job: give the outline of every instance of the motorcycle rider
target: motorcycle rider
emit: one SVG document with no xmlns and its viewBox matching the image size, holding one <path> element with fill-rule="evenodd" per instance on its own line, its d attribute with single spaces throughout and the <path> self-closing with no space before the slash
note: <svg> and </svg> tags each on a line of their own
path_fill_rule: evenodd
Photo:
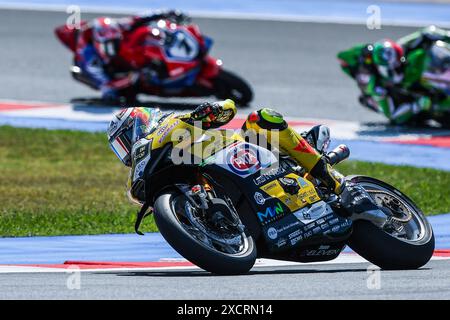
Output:
<svg viewBox="0 0 450 320">
<path fill-rule="evenodd" d="M 421 48 L 427 50 L 435 41 L 439 41 L 450 42 L 450 31 L 438 28 L 436 26 L 432 25 L 415 32 L 409 35 L 404 36 L 397 41 L 400 46 L 402 46 L 405 51 L 406 56 L 407 55 L 414 50 Z"/>
<path fill-rule="evenodd" d="M 128 183 L 128 196 L 135 202 L 145 202 L 145 199 L 139 199 L 145 189 L 136 166 L 138 162 L 146 157 L 150 157 L 148 145 L 151 141 L 146 138 L 167 116 L 174 116 L 193 125 L 195 121 L 200 121 L 204 130 L 217 128 L 231 121 L 237 112 L 234 102 L 229 99 L 221 102 L 205 103 L 198 106 L 193 112 L 178 116 L 171 113 L 163 113 L 159 109 L 145 108 L 132 108 L 124 109 L 115 115 L 109 126 L 107 134 L 111 148 L 122 162 L 127 166 L 131 168 Z M 333 192 L 341 196 L 341 204 L 348 214 L 378 209 L 365 190 L 360 187 L 345 180 L 343 175 L 332 168 L 327 161 L 327 157 L 322 155 L 299 134 L 289 126 L 280 113 L 268 108 L 263 108 L 249 114 L 243 126 L 243 131 L 252 130 L 256 133 L 266 135 L 266 139 L 271 142 L 273 137 L 278 138 L 280 149 L 289 155 L 301 166 L 314 177 L 318 179 Z"/>
<path fill-rule="evenodd" d="M 113 100 L 126 95 L 126 90 L 135 83 L 137 79 L 136 75 L 130 72 L 133 68 L 133 61 L 129 61 L 120 55 L 121 45 L 125 33 L 129 32 L 145 24 L 162 19 L 167 19 L 177 22 L 184 21 L 188 19 L 185 15 L 177 11 L 172 10 L 168 11 L 157 11 L 145 15 L 116 19 L 109 17 L 99 17 L 82 26 L 79 32 L 76 46 L 75 63 L 90 79 L 95 87 L 101 91 L 103 100 Z M 125 76 L 117 77 L 117 72 L 124 72 Z"/>
<path fill-rule="evenodd" d="M 445 97 L 426 88 L 420 83 L 424 60 L 423 55 L 419 56 L 417 49 L 427 49 L 437 40 L 450 42 L 450 32 L 430 26 L 400 39 L 396 42 L 389 39 L 383 39 L 372 44 L 362 44 L 338 53 L 338 57 L 343 71 L 356 80 L 362 92 L 359 99 L 362 104 L 377 112 L 381 112 L 395 124 L 402 124 L 414 120 L 415 116 L 425 111 L 430 111 L 434 108 L 439 108 L 439 104 L 444 103 Z"/>
</svg>

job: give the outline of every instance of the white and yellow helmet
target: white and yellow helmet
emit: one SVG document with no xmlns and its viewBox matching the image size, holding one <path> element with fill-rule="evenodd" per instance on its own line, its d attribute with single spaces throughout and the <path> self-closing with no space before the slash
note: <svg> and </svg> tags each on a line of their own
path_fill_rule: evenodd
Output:
<svg viewBox="0 0 450 320">
<path fill-rule="evenodd" d="M 109 125 L 107 132 L 108 137 L 111 148 L 119 159 L 127 166 L 131 166 L 131 152 L 133 144 L 138 140 L 144 137 L 157 126 L 158 121 L 163 117 L 163 113 L 159 109 L 153 108 L 148 108 L 137 107 L 124 109 L 115 114 Z"/>
</svg>

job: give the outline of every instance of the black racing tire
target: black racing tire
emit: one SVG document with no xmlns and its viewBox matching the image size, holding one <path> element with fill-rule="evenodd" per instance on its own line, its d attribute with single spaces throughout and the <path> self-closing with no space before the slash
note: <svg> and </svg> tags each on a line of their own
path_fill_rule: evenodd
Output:
<svg viewBox="0 0 450 320">
<path fill-rule="evenodd" d="M 382 269 L 389 270 L 397 270 L 418 269 L 427 263 L 431 258 L 433 254 L 435 243 L 434 235 L 431 225 L 422 212 L 414 203 L 411 199 L 395 188 L 384 182 L 373 178 L 362 176 L 353 176 L 350 181 L 361 184 L 368 183 L 377 185 L 391 192 L 408 204 L 414 211 L 415 217 L 420 220 L 423 226 L 423 237 L 413 242 L 405 242 L 384 231 L 369 221 L 361 220 L 354 221 L 353 231 L 348 244 L 354 251 L 364 258 Z"/>
<path fill-rule="evenodd" d="M 175 190 L 170 190 L 156 198 L 154 206 L 154 213 L 155 221 L 161 233 L 168 243 L 181 255 L 192 263 L 209 272 L 221 275 L 234 275 L 247 273 L 253 266 L 256 260 L 257 254 L 256 246 L 253 239 L 250 235 L 246 235 L 247 247 L 245 251 L 238 254 L 228 254 L 209 247 L 198 240 L 185 229 L 177 218 L 172 205 L 173 198 L 182 194 Z"/>
<path fill-rule="evenodd" d="M 240 77 L 229 71 L 222 69 L 216 78 L 214 82 L 215 86 L 215 96 L 220 99 L 232 99 L 237 105 L 242 106 L 246 106 L 252 101 L 253 97 L 253 92 L 249 84 L 244 80 Z"/>
</svg>

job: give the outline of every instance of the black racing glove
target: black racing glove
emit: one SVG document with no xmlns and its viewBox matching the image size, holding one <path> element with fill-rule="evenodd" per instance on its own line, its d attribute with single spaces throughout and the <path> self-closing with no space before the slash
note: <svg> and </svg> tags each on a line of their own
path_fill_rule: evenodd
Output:
<svg viewBox="0 0 450 320">
<path fill-rule="evenodd" d="M 214 120 L 217 116 L 219 116 L 222 111 L 222 107 L 219 104 L 215 103 L 205 102 L 198 106 L 191 114 L 192 119 L 196 121 L 210 120 Z"/>
<path fill-rule="evenodd" d="M 223 107 L 220 105 L 216 103 L 211 103 L 207 102 L 198 106 L 190 115 L 191 119 L 194 121 L 201 121 L 204 127 L 209 128 L 214 127 L 214 122 L 217 118 L 221 116 L 223 112 Z"/>
<path fill-rule="evenodd" d="M 200 105 L 192 112 L 187 114 L 182 115 L 177 117 L 190 124 L 194 126 L 196 121 L 201 121 L 203 129 L 209 129 L 218 128 L 228 123 L 232 120 L 235 115 L 237 111 L 234 102 L 230 99 L 225 99 L 227 100 L 211 103 L 207 102 Z"/>
</svg>

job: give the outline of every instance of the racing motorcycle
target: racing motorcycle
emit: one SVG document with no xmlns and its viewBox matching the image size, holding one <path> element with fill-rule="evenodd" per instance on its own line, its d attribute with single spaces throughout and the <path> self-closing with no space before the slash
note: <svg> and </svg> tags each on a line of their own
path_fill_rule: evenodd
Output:
<svg viewBox="0 0 450 320">
<path fill-rule="evenodd" d="M 218 274 L 244 274 L 252 268 L 257 257 L 299 262 L 327 261 L 337 258 L 347 245 L 364 258 L 383 269 L 416 269 L 427 263 L 433 254 L 434 238 L 432 227 L 422 212 L 410 198 L 394 187 L 380 180 L 365 176 L 358 175 L 346 177 L 366 189 L 380 210 L 350 215 L 341 207 L 339 197 L 309 175 L 290 158 L 274 149 L 251 143 L 237 133 L 227 134 L 225 130 L 202 130 L 176 118 L 173 114 L 167 116 L 149 130 L 150 143 L 138 148 L 141 160 L 136 163 L 136 174 L 141 175 L 142 194 L 137 196 L 142 206 L 135 224 L 136 232 L 140 234 L 139 227 L 144 217 L 153 213 L 156 224 L 166 241 L 183 257 L 207 271 Z M 326 156 L 330 164 L 334 165 L 348 158 L 349 150 L 344 144 L 327 153 L 328 138 L 320 125 L 304 135 L 314 148 Z"/>
<path fill-rule="evenodd" d="M 231 98 L 235 100 L 238 105 L 245 106 L 253 99 L 253 93 L 251 88 L 245 80 L 222 67 L 223 62 L 210 56 L 209 52 L 213 43 L 212 39 L 202 34 L 197 25 L 191 24 L 189 20 L 176 22 L 162 19 L 156 22 L 138 27 L 125 33 L 119 49 L 119 55 L 127 61 L 128 56 L 139 54 L 139 68 L 131 73 L 135 84 L 126 94 L 127 100 L 133 100 L 137 94 L 143 94 L 164 97 L 197 97 L 213 95 L 220 99 Z M 64 25 L 56 28 L 55 32 L 60 41 L 70 50 L 75 53 L 78 31 Z M 74 63 L 70 70 L 73 78 L 95 90 L 99 89 L 91 79 Z M 125 74 L 130 76 L 129 71 L 112 70 L 111 74 L 118 78 L 123 78 Z M 128 48 L 136 48 L 136 52 L 129 52 Z M 82 21 L 81 26 L 85 25 L 87 21 Z"/>
<path fill-rule="evenodd" d="M 420 97 L 425 96 L 431 97 L 434 102 L 434 106 L 432 110 L 428 111 L 424 111 L 417 115 L 410 124 L 424 125 L 431 120 L 437 122 L 443 127 L 450 127 L 450 44 L 442 41 L 435 41 L 429 48 L 423 49 L 417 49 L 412 53 L 413 57 L 408 58 L 408 65 L 405 74 L 405 80 L 408 81 L 408 77 L 413 76 L 414 78 L 416 73 L 420 73 L 420 88 L 415 87 L 414 91 L 396 86 L 385 88 L 394 101 L 399 101 L 408 102 L 417 101 Z M 380 112 L 376 102 L 369 96 L 362 94 L 359 99 L 361 104 L 376 112 Z M 362 78 L 369 76 L 369 74 L 359 76 Z"/>
</svg>

